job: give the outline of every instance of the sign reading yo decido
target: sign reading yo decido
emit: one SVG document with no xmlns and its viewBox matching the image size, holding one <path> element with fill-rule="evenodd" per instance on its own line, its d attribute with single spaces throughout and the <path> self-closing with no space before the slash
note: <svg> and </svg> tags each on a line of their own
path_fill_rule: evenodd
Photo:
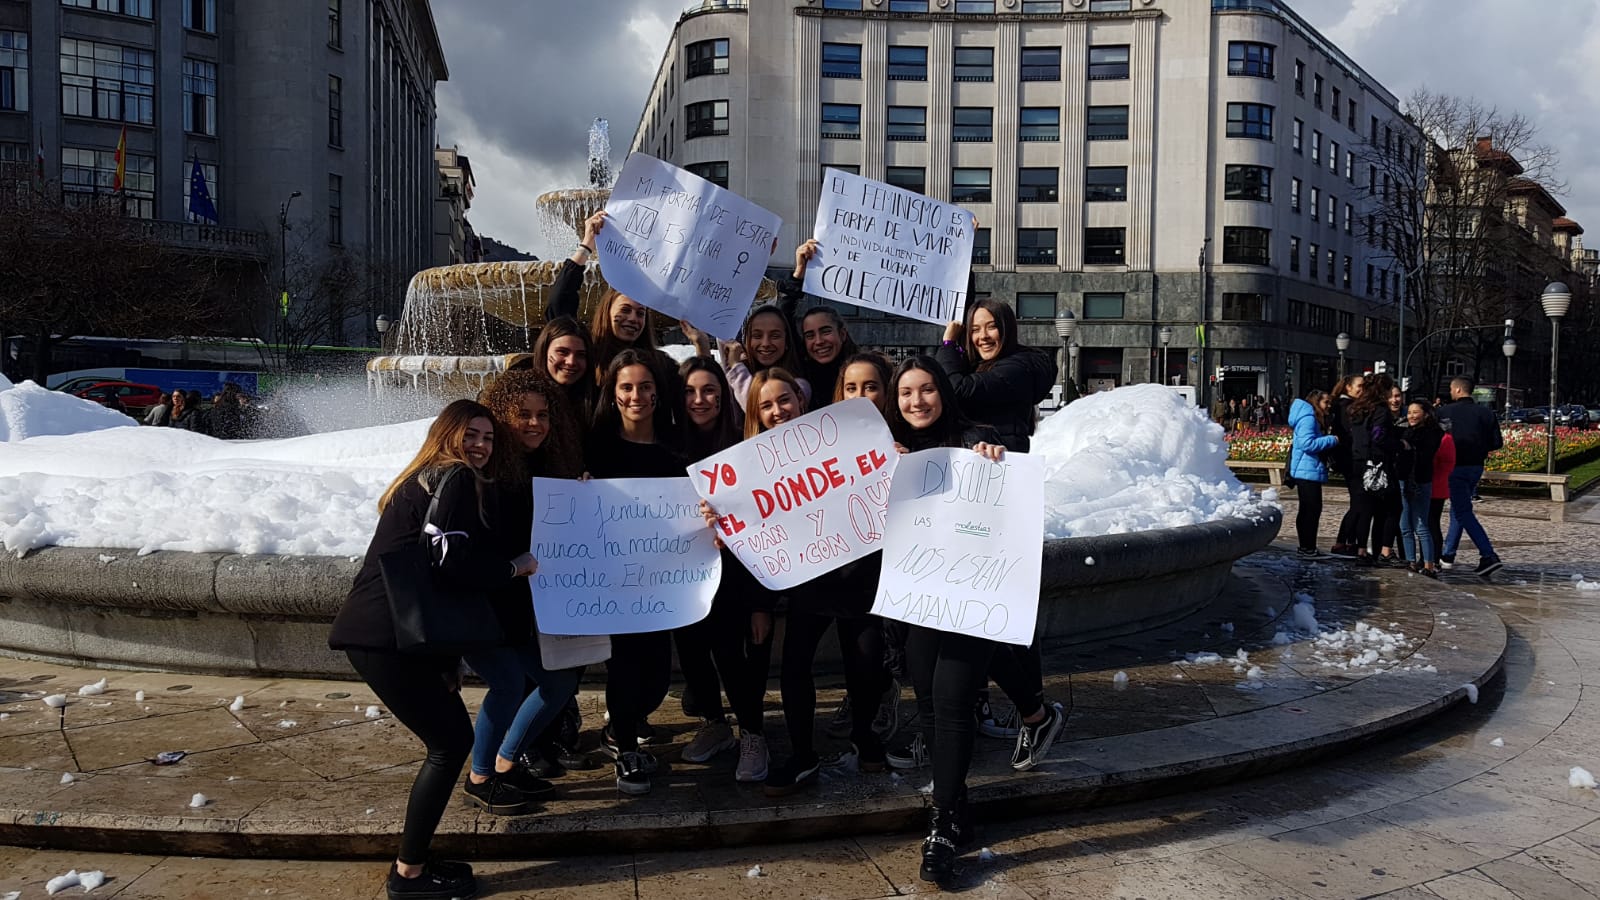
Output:
<svg viewBox="0 0 1600 900">
<path fill-rule="evenodd" d="M 716 527 L 725 545 L 766 588 L 780 590 L 799 585 L 879 549 L 883 541 L 892 476 L 899 461 L 891 434 L 877 408 L 867 399 L 854 399 L 832 405 L 782 425 L 689 466 L 688 471 L 695 490 L 719 516 Z"/>
</svg>

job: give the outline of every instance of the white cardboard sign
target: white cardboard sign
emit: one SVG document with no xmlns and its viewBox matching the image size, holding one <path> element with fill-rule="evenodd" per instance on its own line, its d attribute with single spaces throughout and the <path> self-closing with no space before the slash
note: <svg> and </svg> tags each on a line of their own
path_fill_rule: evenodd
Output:
<svg viewBox="0 0 1600 900">
<path fill-rule="evenodd" d="M 609 635 L 670 630 L 700 621 L 708 614 L 721 577 L 721 557 L 699 511 L 699 499 L 686 478 L 649 478 L 580 481 L 534 478 L 534 516 L 531 551 L 538 561 L 538 571 L 532 578 L 532 594 L 538 630 L 551 635 Z"/>
<path fill-rule="evenodd" d="M 870 401 L 858 398 L 834 404 L 782 425 L 692 465 L 688 469 L 693 486 L 719 516 L 717 527 L 726 546 L 768 589 L 779 590 L 807 582 L 846 563 L 873 553 L 882 545 L 892 477 L 899 459 L 891 434 L 879 411 Z"/>
<path fill-rule="evenodd" d="M 958 206 L 853 174 L 829 168 L 824 170 L 823 187 L 812 236 L 820 243 L 820 255 L 808 264 L 803 285 L 810 294 L 937 324 L 960 320 L 964 309 L 976 229 L 973 215 Z"/>
<path fill-rule="evenodd" d="M 598 236 L 597 257 L 608 285 L 652 309 L 727 341 L 736 338 L 761 284 L 781 222 L 778 216 L 723 188 L 648 155 L 635 152 L 628 157 L 607 203 L 608 223 Z"/>
<path fill-rule="evenodd" d="M 907 455 L 901 460 L 892 486 L 882 569 L 872 613 L 881 617 L 1022 646 L 1032 645 L 1037 620 L 1043 545 L 1043 463 L 1034 456 L 1008 453 L 996 464 L 967 449 L 934 449 Z"/>
</svg>

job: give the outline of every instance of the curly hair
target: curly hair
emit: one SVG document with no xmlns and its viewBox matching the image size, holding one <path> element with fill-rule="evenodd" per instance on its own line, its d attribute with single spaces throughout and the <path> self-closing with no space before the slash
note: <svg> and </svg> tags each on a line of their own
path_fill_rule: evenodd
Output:
<svg viewBox="0 0 1600 900">
<path fill-rule="evenodd" d="M 533 477 L 577 478 L 583 471 L 582 431 L 564 389 L 549 378 L 532 370 L 520 369 L 502 373 L 479 394 L 479 401 L 493 413 L 500 439 L 507 448 L 521 448 L 521 442 L 512 430 L 522 396 L 530 393 L 542 396 L 547 403 L 550 420 L 548 433 L 537 450 L 506 454 L 509 460 L 519 461 L 526 470 L 514 473 L 519 478 Z"/>
</svg>

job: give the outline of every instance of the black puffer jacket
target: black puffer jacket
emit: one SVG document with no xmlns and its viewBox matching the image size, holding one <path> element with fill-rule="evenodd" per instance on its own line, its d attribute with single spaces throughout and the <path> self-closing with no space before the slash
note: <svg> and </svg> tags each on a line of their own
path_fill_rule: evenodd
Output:
<svg viewBox="0 0 1600 900">
<path fill-rule="evenodd" d="M 1443 429 L 1435 422 L 1425 422 L 1421 425 L 1405 427 L 1402 431 L 1402 439 L 1398 469 L 1400 480 L 1414 484 L 1430 484 L 1433 477 L 1433 463 L 1443 438 Z"/>
<path fill-rule="evenodd" d="M 952 381 L 963 415 L 975 422 L 991 426 L 998 434 L 1001 443 L 1010 451 L 1025 453 L 1029 451 L 1037 414 L 1036 405 L 1049 396 L 1056 379 L 1057 367 L 1051 355 L 1033 348 L 1021 346 L 1014 352 L 998 360 L 984 372 L 970 370 L 963 352 L 955 346 L 946 345 L 939 348 L 935 358 Z"/>
</svg>

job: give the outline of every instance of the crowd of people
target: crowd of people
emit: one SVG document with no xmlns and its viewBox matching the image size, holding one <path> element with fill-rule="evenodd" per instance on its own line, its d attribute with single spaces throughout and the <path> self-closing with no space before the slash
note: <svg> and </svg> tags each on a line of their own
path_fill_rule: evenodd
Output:
<svg viewBox="0 0 1600 900">
<path fill-rule="evenodd" d="M 1273 426 L 1290 424 L 1289 412 L 1280 396 L 1274 395 L 1269 398 L 1259 395 L 1240 398 L 1218 398 L 1212 410 L 1213 419 L 1230 432 L 1246 428 L 1263 429 Z"/>
<path fill-rule="evenodd" d="M 1287 420 L 1293 431 L 1288 473 L 1299 502 L 1296 526 L 1300 556 L 1311 559 L 1341 556 L 1373 565 L 1404 566 L 1422 575 L 1437 578 L 1441 570 L 1453 568 L 1462 535 L 1468 536 L 1479 553 L 1474 574 L 1488 578 L 1503 565 L 1472 507 L 1487 455 L 1503 446 L 1501 433 L 1492 411 L 1472 399 L 1472 381 L 1460 376 L 1451 381 L 1449 403 L 1419 397 L 1408 399 L 1389 375 L 1380 373 L 1345 377 L 1329 392 L 1315 390 L 1292 404 Z M 1316 546 L 1323 505 L 1323 487 L 1334 473 L 1343 477 L 1350 501 L 1328 554 Z M 1450 514 L 1448 530 L 1440 529 L 1447 500 Z"/>
<path fill-rule="evenodd" d="M 1015 312 L 1005 303 L 980 299 L 947 328 L 937 354 L 911 357 L 898 365 L 856 347 L 843 320 L 828 306 L 800 309 L 804 271 L 819 248 L 810 240 L 796 249 L 794 272 L 780 284 L 781 302 L 752 310 L 738 339 L 714 349 L 706 336 L 682 325 L 700 352 L 679 366 L 657 348 L 646 308 L 614 290 L 607 292 L 587 327 L 575 319 L 582 273 L 607 222 L 603 212 L 592 218 L 560 277 L 528 370 L 508 371 L 473 400 L 455 400 L 436 418 L 418 455 L 386 491 L 366 558 L 329 637 L 392 713 L 425 744 L 427 755 L 411 789 L 400 849 L 387 883 L 390 897 L 462 896 L 474 887 L 470 866 L 429 858 L 432 835 L 469 759 L 466 799 L 493 814 L 527 814 L 556 791 L 550 782 L 575 755 L 579 719 L 573 700 L 581 671 L 544 668 L 531 611 L 531 478 L 682 477 L 688 464 L 832 403 L 864 397 L 880 410 L 901 453 L 939 447 L 966 447 L 993 461 L 1028 449 L 1038 406 L 1055 384 L 1054 357 L 1021 345 Z M 737 751 L 736 781 L 762 784 L 767 795 L 786 795 L 815 785 L 823 760 L 817 746 L 815 655 L 831 625 L 844 663 L 847 700 L 827 730 L 851 741 L 843 762 L 866 774 L 931 767 L 933 808 L 922 851 L 924 879 L 944 882 L 973 839 L 965 787 L 978 733 L 1010 739 L 1014 769 L 1028 770 L 1044 759 L 1065 723 L 1062 708 L 1046 697 L 1038 643 L 1027 649 L 871 616 L 880 557 L 868 556 L 785 592 L 768 591 L 724 549 L 722 580 L 706 619 L 675 631 L 614 635 L 605 675 L 606 720 L 599 739 L 623 796 L 647 794 L 660 767 L 648 719 L 667 698 L 674 647 L 685 684 L 684 711 L 701 722 L 681 757 L 692 763 Z M 419 542 L 426 528 L 434 543 L 440 577 L 488 598 L 505 637 L 503 645 L 467 653 L 464 663 L 489 686 L 475 723 L 459 696 L 462 656 L 446 652 L 401 652 L 379 560 Z M 789 753 L 776 761 L 765 735 L 763 705 L 777 612 L 785 614 L 779 688 Z M 914 732 L 895 743 L 902 678 L 911 682 L 918 712 Z M 986 689 L 991 681 L 1010 698 L 1011 714 L 997 716 Z M 701 507 L 710 528 L 717 510 Z"/>
<path fill-rule="evenodd" d="M 158 427 L 172 427 L 225 439 L 242 439 L 258 436 L 258 414 L 248 395 L 244 394 L 236 384 L 229 382 L 211 398 L 210 407 L 205 406 L 203 395 L 197 390 L 174 390 L 146 411 L 142 424 Z"/>
</svg>

